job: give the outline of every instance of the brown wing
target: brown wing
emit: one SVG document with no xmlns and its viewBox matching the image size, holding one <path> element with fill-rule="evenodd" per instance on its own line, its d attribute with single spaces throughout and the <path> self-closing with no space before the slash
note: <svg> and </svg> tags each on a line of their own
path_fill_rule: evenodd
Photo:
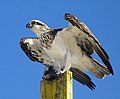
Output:
<svg viewBox="0 0 120 99">
<path fill-rule="evenodd" d="M 65 17 L 65 20 L 68 20 L 72 25 L 77 27 L 77 28 L 81 30 L 79 31 L 81 31 L 83 35 L 87 35 L 85 37 L 90 41 L 92 45 L 92 49 L 96 52 L 103 62 L 107 67 L 111 73 L 112 74 L 114 74 L 113 71 L 112 67 L 109 61 L 109 57 L 105 50 L 103 48 L 100 44 L 96 38 L 85 24 L 79 20 L 74 16 L 72 14 L 66 13 L 64 17 Z"/>
<path fill-rule="evenodd" d="M 39 62 L 47 66 L 52 66 L 53 64 L 52 60 L 51 59 L 45 52 L 42 48 L 41 46 L 38 38 L 22 38 L 20 41 L 20 45 L 22 49 L 29 58 L 30 60 Z"/>
</svg>

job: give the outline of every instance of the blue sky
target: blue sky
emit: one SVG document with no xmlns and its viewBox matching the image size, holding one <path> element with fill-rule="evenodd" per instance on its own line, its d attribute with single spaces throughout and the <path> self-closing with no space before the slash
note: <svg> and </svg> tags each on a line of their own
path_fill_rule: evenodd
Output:
<svg viewBox="0 0 120 99">
<path fill-rule="evenodd" d="M 26 23 L 33 19 L 38 19 L 44 22 L 49 26 L 55 28 L 67 27 L 69 23 L 63 19 L 64 13 L 72 13 L 88 25 L 88 26 L 97 38 L 108 53 L 110 57 L 110 60 L 113 66 L 115 74 L 114 76 L 108 76 L 103 80 L 98 79 L 91 75 L 90 76 L 96 85 L 96 90 L 92 91 L 86 87 L 75 81 L 73 81 L 74 93 L 74 99 L 116 99 L 120 98 L 120 70 L 119 64 L 120 58 L 119 59 L 120 53 L 120 30 L 119 32 L 120 26 L 120 1 L 118 0 L 75 0 L 58 0 L 60 1 L 54 0 L 8 0 L 2 0 L 0 3 L 0 31 L 1 29 L 0 36 L 0 91 L 0 99 L 39 99 L 40 95 L 40 81 L 42 77 L 43 65 L 30 61 L 20 48 L 19 43 L 20 39 L 24 37 L 35 37 L 35 34 L 29 30 L 25 28 Z"/>
</svg>

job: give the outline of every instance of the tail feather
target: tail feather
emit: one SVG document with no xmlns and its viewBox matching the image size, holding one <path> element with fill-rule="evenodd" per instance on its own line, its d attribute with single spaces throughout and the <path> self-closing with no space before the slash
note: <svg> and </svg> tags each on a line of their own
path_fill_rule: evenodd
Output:
<svg viewBox="0 0 120 99">
<path fill-rule="evenodd" d="M 95 89 L 96 86 L 95 85 L 91 80 L 91 78 L 83 72 L 76 68 L 70 68 L 70 72 L 71 70 L 73 74 L 73 79 L 77 80 L 79 82 L 84 85 L 88 86 L 91 90 Z"/>
<path fill-rule="evenodd" d="M 110 75 L 111 74 L 107 67 L 106 67 L 101 64 L 96 60 L 92 58 L 91 57 L 92 60 L 91 61 L 93 65 L 92 68 L 89 69 L 89 73 L 90 72 L 98 78 L 103 79 L 106 75 Z"/>
</svg>

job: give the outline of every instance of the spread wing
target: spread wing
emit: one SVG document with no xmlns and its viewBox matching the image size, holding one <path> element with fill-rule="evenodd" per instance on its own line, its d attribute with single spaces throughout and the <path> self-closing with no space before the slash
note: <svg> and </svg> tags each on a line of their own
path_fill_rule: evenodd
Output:
<svg viewBox="0 0 120 99">
<path fill-rule="evenodd" d="M 112 74 L 114 74 L 113 71 L 112 67 L 109 61 L 109 57 L 105 50 L 103 48 L 100 44 L 96 38 L 85 24 L 79 20 L 74 16 L 68 13 L 66 13 L 64 17 L 65 17 L 65 20 L 68 20 L 72 26 L 71 28 L 76 28 L 76 27 L 80 30 L 76 38 L 77 38 L 78 45 L 85 51 L 88 56 L 90 56 L 93 52 L 94 51 L 96 52 L 103 62 L 107 67 L 111 73 Z M 82 40 L 81 38 L 82 36 Z M 86 42 L 87 40 L 87 44 Z"/>
<path fill-rule="evenodd" d="M 51 59 L 45 52 L 42 47 L 40 42 L 38 38 L 22 38 L 20 41 L 20 45 L 22 49 L 29 58 L 30 60 L 39 62 L 47 66 L 50 66 L 51 65 L 52 67 L 53 63 Z"/>
</svg>

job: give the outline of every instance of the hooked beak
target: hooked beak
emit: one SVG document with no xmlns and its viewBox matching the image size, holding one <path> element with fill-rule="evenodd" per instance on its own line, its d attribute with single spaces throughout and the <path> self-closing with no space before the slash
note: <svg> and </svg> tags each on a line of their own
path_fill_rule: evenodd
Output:
<svg viewBox="0 0 120 99">
<path fill-rule="evenodd" d="M 32 28 L 34 26 L 30 23 L 28 23 L 27 25 L 26 23 L 26 28 Z"/>
</svg>

